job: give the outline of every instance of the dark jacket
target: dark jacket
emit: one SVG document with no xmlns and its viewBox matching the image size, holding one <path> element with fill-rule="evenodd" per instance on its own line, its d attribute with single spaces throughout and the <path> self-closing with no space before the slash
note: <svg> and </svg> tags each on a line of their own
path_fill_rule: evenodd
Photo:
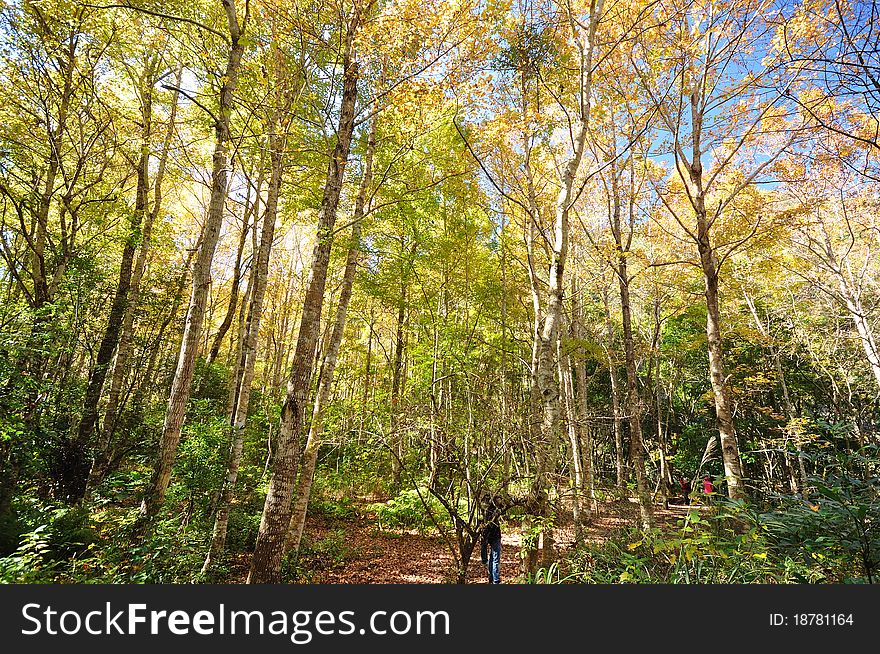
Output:
<svg viewBox="0 0 880 654">
<path fill-rule="evenodd" d="M 481 534 L 483 539 L 488 542 L 492 542 L 501 538 L 501 531 L 499 521 L 503 511 L 503 507 L 499 506 L 494 500 L 491 499 L 485 513 Z"/>
</svg>

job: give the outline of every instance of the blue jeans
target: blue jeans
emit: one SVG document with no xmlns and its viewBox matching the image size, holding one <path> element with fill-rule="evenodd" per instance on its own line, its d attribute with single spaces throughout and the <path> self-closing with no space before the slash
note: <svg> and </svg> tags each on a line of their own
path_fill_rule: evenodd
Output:
<svg viewBox="0 0 880 654">
<path fill-rule="evenodd" d="M 483 561 L 487 566 L 489 584 L 500 584 L 501 542 L 500 538 L 483 544 L 484 553 Z"/>
</svg>

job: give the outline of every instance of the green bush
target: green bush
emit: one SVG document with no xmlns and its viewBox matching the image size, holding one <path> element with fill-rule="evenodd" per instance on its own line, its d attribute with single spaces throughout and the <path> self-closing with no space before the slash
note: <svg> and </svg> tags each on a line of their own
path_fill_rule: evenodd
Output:
<svg viewBox="0 0 880 654">
<path fill-rule="evenodd" d="M 83 509 L 64 508 L 53 511 L 51 521 L 23 535 L 20 547 L 13 555 L 0 559 L 0 581 L 22 583 L 192 583 L 201 580 L 199 572 L 207 550 L 209 531 L 186 527 L 180 516 L 170 518 L 160 515 L 146 539 L 132 538 L 131 528 L 137 516 L 137 509 L 117 510 L 104 510 L 94 516 L 95 523 Z"/>
<path fill-rule="evenodd" d="M 320 497 L 316 497 L 313 493 L 309 500 L 308 513 L 311 515 L 320 515 L 333 520 L 344 520 L 353 518 L 357 516 L 357 509 L 349 498 L 345 497 L 337 500 Z"/>
<path fill-rule="evenodd" d="M 788 497 L 782 509 L 761 515 L 761 518 L 770 536 L 772 547 L 779 552 L 823 571 L 829 581 L 875 583 L 880 574 L 880 479 L 874 478 L 862 479 L 847 475 L 828 475 L 825 479 L 811 478 L 812 490 L 808 498 Z"/>
<path fill-rule="evenodd" d="M 180 516 L 170 518 L 161 515 L 155 522 L 153 528 L 145 540 L 132 542 L 124 537 L 105 542 L 105 554 L 102 561 L 105 583 L 192 583 L 200 580 L 199 573 L 209 545 L 210 531 L 186 528 Z"/>
<path fill-rule="evenodd" d="M 52 583 L 59 564 L 58 560 L 53 560 L 49 555 L 49 539 L 45 525 L 23 535 L 21 545 L 11 556 L 0 558 L 0 583 Z"/>
<path fill-rule="evenodd" d="M 253 550 L 255 546 L 261 518 L 261 513 L 249 513 L 239 510 L 232 509 L 229 514 L 227 529 L 226 546 L 226 550 L 234 552 L 241 552 Z"/>
<path fill-rule="evenodd" d="M 372 437 L 362 443 L 322 448 L 314 483 L 321 486 L 320 495 L 388 497 L 390 487 L 391 461 L 380 440 Z"/>
<path fill-rule="evenodd" d="M 115 471 L 108 475 L 99 486 L 95 489 L 94 500 L 96 504 L 109 503 L 132 506 L 140 503 L 144 487 L 150 482 L 151 472 L 148 468 L 134 468 Z"/>
<path fill-rule="evenodd" d="M 413 489 L 403 490 L 387 502 L 370 504 L 366 507 L 367 511 L 375 514 L 376 523 L 380 530 L 407 528 L 415 529 L 422 533 L 427 533 L 435 529 L 434 519 L 442 523 L 449 521 L 449 517 L 445 509 L 436 498 L 431 495 L 427 489 L 422 488 L 417 491 Z"/>
<path fill-rule="evenodd" d="M 350 546 L 344 529 L 335 529 L 322 538 L 312 540 L 304 536 L 298 554 L 290 554 L 284 561 L 282 565 L 282 578 L 287 582 L 308 583 L 314 581 L 321 571 L 329 570 L 340 566 L 358 555 L 357 550 Z"/>
<path fill-rule="evenodd" d="M 88 510 L 83 507 L 65 507 L 55 508 L 48 506 L 43 508 L 41 517 L 45 519 L 47 515 L 49 521 L 23 533 L 16 534 L 19 544 L 11 554 L 0 559 L 0 581 L 7 583 L 51 583 L 68 564 L 68 560 L 80 560 L 93 557 L 99 537 Z M 10 529 L 10 538 L 15 531 L 23 528 L 23 523 L 17 521 Z"/>
<path fill-rule="evenodd" d="M 211 413 L 210 408 L 204 400 L 194 402 L 192 419 L 185 427 L 175 463 L 174 477 L 175 483 L 169 488 L 167 502 L 171 505 L 185 502 L 190 506 L 189 513 L 204 513 L 211 505 L 211 501 L 219 492 L 222 486 L 226 468 L 229 444 L 229 432 L 226 419 Z"/>
<path fill-rule="evenodd" d="M 644 533 L 635 528 L 625 528 L 614 533 L 601 544 L 592 544 L 578 550 L 564 562 L 564 570 L 543 570 L 536 581 L 544 583 L 622 583 L 701 584 L 788 583 L 803 581 L 810 572 L 788 556 L 775 557 L 770 550 L 766 532 L 744 510 L 742 506 L 732 505 L 707 518 L 695 509 L 682 519 L 677 529 L 667 534 L 657 529 Z"/>
<path fill-rule="evenodd" d="M 91 546 L 98 542 L 98 535 L 88 509 L 82 506 L 76 507 L 64 507 L 54 510 L 47 530 L 48 542 L 48 554 L 55 559 L 65 559 L 75 556 L 81 556 L 88 552 Z"/>
<path fill-rule="evenodd" d="M 12 511 L 8 511 L 0 515 L 0 556 L 11 555 L 17 550 L 24 528 L 17 514 Z"/>
</svg>

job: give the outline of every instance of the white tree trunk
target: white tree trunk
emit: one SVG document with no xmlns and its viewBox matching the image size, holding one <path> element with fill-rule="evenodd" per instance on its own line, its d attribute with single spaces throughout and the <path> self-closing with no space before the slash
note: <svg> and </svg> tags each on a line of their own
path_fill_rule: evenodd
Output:
<svg viewBox="0 0 880 654">
<path fill-rule="evenodd" d="M 299 478 L 297 495 L 291 520 L 290 534 L 285 550 L 298 552 L 306 520 L 307 510 L 323 433 L 324 412 L 329 399 L 338 355 L 346 324 L 349 304 L 351 299 L 354 280 L 360 256 L 360 244 L 367 194 L 372 184 L 372 164 L 375 147 L 376 120 L 372 119 L 361 182 L 355 205 L 349 247 L 333 329 L 319 376 L 319 387 L 315 400 L 308 439 L 303 455 L 302 471 Z"/>
</svg>

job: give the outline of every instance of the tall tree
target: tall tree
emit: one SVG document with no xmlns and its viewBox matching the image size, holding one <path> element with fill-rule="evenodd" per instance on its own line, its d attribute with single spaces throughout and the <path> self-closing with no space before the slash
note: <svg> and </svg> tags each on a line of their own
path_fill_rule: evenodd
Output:
<svg viewBox="0 0 880 654">
<path fill-rule="evenodd" d="M 769 0 L 741 0 L 709 5 L 689 0 L 671 0 L 658 5 L 663 11 L 659 29 L 645 32 L 630 59 L 666 133 L 672 151 L 675 177 L 684 197 L 677 203 L 667 192 L 658 194 L 664 206 L 696 247 L 703 279 L 707 316 L 706 328 L 709 370 L 728 492 L 731 499 L 742 499 L 746 493 L 724 358 L 720 288 L 720 270 L 726 259 L 762 228 L 760 215 L 749 230 L 731 239 L 718 238 L 712 228 L 728 217 L 739 194 L 757 181 L 763 172 L 789 147 L 798 130 L 771 118 L 778 115 L 792 76 L 780 81 L 775 59 L 767 49 L 774 30 Z M 661 64 L 658 54 L 669 51 L 678 53 Z M 762 150 L 760 162 L 751 164 L 756 147 Z M 760 61 L 758 53 L 768 56 Z"/>
<path fill-rule="evenodd" d="M 291 519 L 293 495 L 300 455 L 300 444 L 319 334 L 324 295 L 338 206 L 354 128 L 358 81 L 360 70 L 355 49 L 356 34 L 372 3 L 354 5 L 344 23 L 344 30 L 340 36 L 342 91 L 336 134 L 336 143 L 330 156 L 318 218 L 315 244 L 313 249 L 310 273 L 303 304 L 298 335 L 282 410 L 277 446 L 272 465 L 272 472 L 247 583 L 270 583 L 279 581 L 284 548 Z"/>
<path fill-rule="evenodd" d="M 303 454 L 302 470 L 300 474 L 287 549 L 298 552 L 305 523 L 307 510 L 323 431 L 326 407 L 329 401 L 340 348 L 345 330 L 357 267 L 361 257 L 361 238 L 368 196 L 371 191 L 373 174 L 372 170 L 376 141 L 376 118 L 370 125 L 359 188 L 353 213 L 350 239 L 337 307 L 329 342 L 324 355 L 319 375 L 319 384 L 314 404 L 308 438 Z"/>
<path fill-rule="evenodd" d="M 642 428 L 643 411 L 638 385 L 638 374 L 636 365 L 635 344 L 630 287 L 632 279 L 629 261 L 636 222 L 635 199 L 637 181 L 631 157 L 625 157 L 619 164 L 616 137 L 613 128 L 607 157 L 611 160 L 608 169 L 609 224 L 614 243 L 614 251 L 610 262 L 618 282 L 627 383 L 627 411 L 629 415 L 630 456 L 635 474 L 642 526 L 648 530 L 653 524 L 652 503 L 647 483 L 644 458 L 645 449 Z M 628 201 L 624 199 L 621 187 L 621 171 L 630 171 Z M 622 213 L 626 211 L 626 229 L 623 225 Z"/>
<path fill-rule="evenodd" d="M 222 225 L 229 178 L 229 151 L 231 139 L 231 116 L 237 82 L 246 43 L 244 37 L 250 13 L 247 6 L 240 22 L 234 0 L 222 0 L 228 31 L 228 50 L 225 69 L 220 80 L 217 115 L 213 115 L 215 138 L 212 162 L 210 199 L 200 245 L 193 267 L 191 291 L 184 332 L 168 402 L 165 420 L 150 484 L 141 503 L 140 518 L 144 525 L 156 515 L 162 506 L 170 480 L 175 457 L 180 440 L 187 403 L 189 399 L 204 319 L 211 279 L 211 268 Z"/>
<path fill-rule="evenodd" d="M 180 96 L 179 89 L 183 72 L 183 66 L 178 64 L 175 76 L 175 84 L 169 116 L 152 186 L 153 194 L 152 205 L 145 214 L 142 228 L 140 232 L 137 254 L 133 265 L 127 298 L 127 306 L 117 344 L 102 427 L 97 443 L 95 459 L 90 473 L 92 486 L 102 478 L 109 460 L 109 446 L 116 427 L 123 386 L 133 347 L 135 317 L 141 293 L 141 283 L 146 270 L 148 257 L 150 253 L 153 227 L 159 217 L 163 202 L 163 184 L 172 142 L 176 132 L 176 120 Z M 138 173 L 138 184 L 142 177 Z"/>
</svg>

